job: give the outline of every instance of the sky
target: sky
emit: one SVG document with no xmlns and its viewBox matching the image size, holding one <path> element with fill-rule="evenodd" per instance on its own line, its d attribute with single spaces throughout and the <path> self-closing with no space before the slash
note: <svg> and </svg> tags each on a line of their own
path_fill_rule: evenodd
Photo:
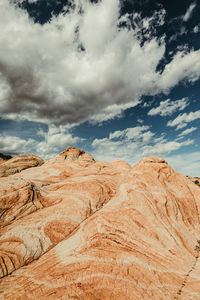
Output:
<svg viewBox="0 0 200 300">
<path fill-rule="evenodd" d="M 98 160 L 110 161 L 121 159 L 133 165 L 145 156 L 161 156 L 177 171 L 189 176 L 200 176 L 200 22 L 200 2 L 188 0 L 100 0 L 0 0 L 0 153 L 13 155 L 36 154 L 45 159 L 49 159 L 71 146 L 80 148 L 90 153 Z"/>
</svg>

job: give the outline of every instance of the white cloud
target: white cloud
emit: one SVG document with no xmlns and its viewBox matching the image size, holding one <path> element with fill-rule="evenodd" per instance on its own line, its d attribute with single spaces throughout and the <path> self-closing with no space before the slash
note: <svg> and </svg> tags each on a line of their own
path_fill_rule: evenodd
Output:
<svg viewBox="0 0 200 300">
<path fill-rule="evenodd" d="M 167 162 L 177 171 L 187 176 L 196 177 L 194 176 L 200 177 L 200 152 L 198 151 L 191 152 L 191 151 L 188 153 L 187 153 L 176 155 L 172 155 L 168 157 L 166 157 Z"/>
<path fill-rule="evenodd" d="M 94 150 L 92 154 L 98 159 L 101 160 L 113 161 L 115 159 L 120 159 L 128 161 L 130 163 L 136 162 L 137 158 L 139 159 L 141 154 L 139 148 L 148 143 L 153 139 L 154 133 L 149 130 L 151 127 L 143 125 L 125 129 L 121 131 L 115 131 L 109 134 L 109 138 L 96 139 L 92 142 L 92 146 Z"/>
<path fill-rule="evenodd" d="M 176 130 L 178 130 L 186 127 L 187 125 L 187 123 L 183 123 L 179 124 L 176 128 Z"/>
<path fill-rule="evenodd" d="M 12 136 L 6 136 L 2 135 L 1 137 L 0 135 L 0 152 L 5 154 L 18 155 L 26 154 L 30 153 L 31 150 L 29 149 L 33 149 L 36 144 L 36 141 L 32 139 L 22 139 L 18 137 Z"/>
<path fill-rule="evenodd" d="M 125 136 L 128 141 L 132 140 L 137 141 L 141 139 L 143 137 L 144 133 L 145 133 L 149 132 L 147 130 L 151 127 L 147 126 L 143 125 L 144 126 L 137 126 L 132 128 L 128 128 L 124 130 Z"/>
<path fill-rule="evenodd" d="M 191 3 L 184 16 L 183 17 L 183 21 L 186 22 L 191 18 L 194 8 L 195 10 L 196 4 L 194 1 L 193 3 Z"/>
<path fill-rule="evenodd" d="M 200 76 L 200 50 L 185 52 L 187 51 L 183 50 L 178 52 L 177 52 L 174 56 L 171 62 L 170 62 L 165 66 L 164 70 L 160 76 L 159 80 L 157 82 L 158 87 L 156 91 L 155 89 L 155 94 L 159 91 L 161 90 L 166 93 L 170 92 L 171 87 L 176 86 L 179 82 L 183 80 L 187 80 L 189 82 L 195 82 Z"/>
<path fill-rule="evenodd" d="M 168 121 L 167 126 L 174 127 L 174 126 L 178 126 L 177 129 L 179 129 L 185 127 L 187 123 L 189 123 L 195 120 L 200 119 L 200 110 L 197 111 L 188 113 L 179 114 L 174 120 L 172 120 Z"/>
<path fill-rule="evenodd" d="M 156 75 L 156 67 L 165 52 L 165 44 L 153 38 L 142 46 L 136 35 L 139 29 L 131 32 L 125 28 L 119 29 L 119 0 L 104 0 L 95 5 L 85 1 L 74 1 L 77 7 L 69 13 L 53 17 L 50 23 L 42 25 L 34 23 L 23 10 L 18 9 L 7 0 L 2 0 L 0 6 L 0 37 L 3 47 L 0 48 L 1 79 L 6 95 L 1 111 L 2 117 L 13 119 L 26 119 L 35 121 L 61 123 L 67 122 L 72 123 L 90 119 L 97 122 L 107 119 L 106 113 L 111 118 L 118 116 L 128 107 L 136 105 L 141 94 L 146 93 L 151 93 L 153 80 Z M 153 17 L 149 20 L 144 18 L 143 22 L 153 22 Z M 78 13 L 81 4 L 83 13 Z M 81 51 L 82 47 L 86 51 Z"/>
<path fill-rule="evenodd" d="M 104 109 L 99 113 L 92 115 L 94 116 L 89 117 L 89 121 L 91 124 L 102 123 L 102 122 L 116 118 L 122 117 L 123 115 L 124 110 L 136 106 L 139 102 L 139 100 L 135 99 L 136 100 L 129 103 L 123 104 L 114 104 L 110 105 Z"/>
<path fill-rule="evenodd" d="M 155 133 L 149 130 L 149 126 L 139 126 L 130 128 L 120 131 L 111 132 L 108 138 L 99 139 L 95 139 L 92 144 L 93 150 L 92 155 L 100 160 L 112 161 L 116 159 L 121 159 L 126 161 L 131 164 L 135 163 L 140 159 L 145 156 L 166 156 L 174 151 L 178 150 L 183 147 L 188 146 L 194 143 L 194 141 L 189 139 L 181 142 L 177 140 L 169 141 L 165 139 L 165 133 L 158 137 L 155 136 Z"/>
<path fill-rule="evenodd" d="M 194 141 L 189 139 L 187 140 L 182 142 L 174 141 L 170 141 L 165 143 L 161 142 L 162 143 L 156 143 L 155 145 L 151 146 L 152 145 L 144 146 L 142 150 L 143 150 L 143 155 L 148 156 L 155 156 L 166 155 L 181 148 L 181 147 L 190 145 L 194 143 Z"/>
<path fill-rule="evenodd" d="M 184 136 L 198 129 L 196 128 L 198 127 L 192 127 L 190 128 L 189 128 L 183 131 L 179 134 L 180 137 Z"/>
<path fill-rule="evenodd" d="M 152 116 L 157 115 L 165 116 L 169 116 L 171 115 L 178 110 L 182 110 L 189 105 L 189 103 L 188 98 L 183 98 L 175 101 L 173 101 L 169 99 L 165 100 L 166 101 L 161 101 L 158 107 L 152 108 L 148 113 L 148 115 Z"/>
<path fill-rule="evenodd" d="M 198 33 L 200 30 L 200 25 L 199 27 L 198 25 L 194 27 L 193 30 L 194 33 Z"/>
<path fill-rule="evenodd" d="M 28 0 L 29 3 L 34 3 L 38 2 L 38 0 Z"/>
<path fill-rule="evenodd" d="M 164 133 L 159 137 L 155 137 L 154 133 L 150 131 L 148 126 L 145 128 L 136 128 L 138 127 L 129 128 L 129 131 L 126 129 L 122 131 L 116 131 L 110 134 L 108 138 L 99 139 L 95 139 L 92 144 L 93 148 L 94 149 L 92 153 L 95 158 L 100 160 L 113 161 L 117 159 L 121 159 L 127 161 L 132 165 L 136 163 L 145 156 L 159 156 L 165 158 L 170 165 L 177 171 L 181 172 L 185 175 L 196 176 L 200 176 L 199 170 L 200 170 L 200 152 L 194 152 L 184 153 L 180 155 L 173 155 L 174 151 L 185 148 L 187 152 L 187 146 L 194 144 L 194 141 L 190 139 L 184 140 L 180 142 L 178 139 L 171 141 L 166 139 Z M 134 136 L 134 139 L 127 138 L 127 132 L 131 132 L 131 131 L 136 133 L 131 136 Z M 148 131 L 152 137 L 146 141 L 144 137 Z"/>
<path fill-rule="evenodd" d="M 80 142 L 84 141 L 84 139 L 74 135 L 70 132 L 70 128 L 67 126 L 61 126 L 63 125 L 58 126 L 50 125 L 47 132 L 40 129 L 37 133 L 37 139 L 33 139 L 29 138 L 25 139 L 15 136 L 10 136 L 3 134 L 0 138 L 0 152 L 5 153 L 9 153 L 14 155 L 21 154 L 26 154 L 31 153 L 36 154 L 45 159 L 48 159 L 58 154 L 58 153 L 71 146 L 75 146 Z"/>
<path fill-rule="evenodd" d="M 130 28 L 128 14 L 119 19 L 120 0 L 103 0 L 96 4 L 92 4 L 88 1 L 74 0 L 76 8 L 68 13 L 53 17 L 50 23 L 42 25 L 33 22 L 25 11 L 18 8 L 7 0 L 0 0 L 0 38 L 2 47 L 0 49 L 0 84 L 2 88 L 0 93 L 1 105 L 1 118 L 28 120 L 59 124 L 71 123 L 79 123 L 86 120 L 96 123 L 122 115 L 124 109 L 137 105 L 142 95 L 153 95 L 159 92 L 167 92 L 181 80 L 186 79 L 193 82 L 200 77 L 200 51 L 193 51 L 186 53 L 180 52 L 173 57 L 171 62 L 165 67 L 162 74 L 157 72 L 157 67 L 165 52 L 165 43 L 163 37 L 159 40 L 151 37 L 155 22 L 161 27 L 164 23 L 165 10 L 157 11 L 151 18 L 142 18 L 137 14 L 133 14 L 134 30 Z M 142 28 L 146 28 L 146 36 L 147 40 L 142 46 L 141 41 L 143 37 Z M 128 26 L 118 28 L 122 21 Z M 83 9 L 80 15 L 80 5 Z"/>
<path fill-rule="evenodd" d="M 36 150 L 39 156 L 44 157 L 42 158 L 48 159 L 52 157 L 67 148 L 71 146 L 73 146 L 84 139 L 80 139 L 82 138 L 72 136 L 72 135 L 65 126 L 61 126 L 57 127 L 52 125 L 53 126 L 49 126 L 48 132 L 45 132 L 41 130 L 39 130 L 38 135 L 43 137 L 43 140 L 36 145 Z"/>
</svg>

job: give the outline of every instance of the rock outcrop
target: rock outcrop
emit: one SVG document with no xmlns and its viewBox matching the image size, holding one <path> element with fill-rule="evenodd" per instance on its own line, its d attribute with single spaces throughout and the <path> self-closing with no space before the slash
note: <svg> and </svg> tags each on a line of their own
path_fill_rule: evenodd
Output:
<svg viewBox="0 0 200 300">
<path fill-rule="evenodd" d="M 0 164 L 0 177 L 6 177 L 13 174 L 21 172 L 23 170 L 34 167 L 39 166 L 41 166 L 44 162 L 39 156 L 35 155 L 24 155 L 20 156 L 16 156 L 10 159 L 5 161 Z"/>
<path fill-rule="evenodd" d="M 0 164 L 12 158 L 12 156 L 1 153 L 0 154 Z"/>
<path fill-rule="evenodd" d="M 196 184 L 196 185 L 200 187 L 200 178 L 198 177 L 195 177 L 191 178 L 192 182 Z"/>
<path fill-rule="evenodd" d="M 35 168 L 28 169 L 0 179 L 0 203 L 1 207 L 0 238 L 0 299 L 10 300 L 27 299 L 43 299 L 122 300 L 147 300 L 200 299 L 200 261 L 199 257 L 200 247 L 200 189 L 188 178 L 174 171 L 164 159 L 156 157 L 144 158 L 132 168 L 126 162 L 118 161 L 111 163 L 97 161 L 89 154 L 74 148 L 69 148 L 56 157 Z"/>
</svg>

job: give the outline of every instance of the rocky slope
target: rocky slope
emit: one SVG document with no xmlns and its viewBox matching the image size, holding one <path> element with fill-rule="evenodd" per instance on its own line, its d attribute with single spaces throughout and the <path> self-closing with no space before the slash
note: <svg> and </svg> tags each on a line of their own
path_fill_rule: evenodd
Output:
<svg viewBox="0 0 200 300">
<path fill-rule="evenodd" d="M 27 169 L 16 174 L 0 178 L 0 276 L 0 299 L 12 300 L 23 299 L 50 299 L 107 300 L 111 299 L 130 300 L 156 300 L 163 299 L 200 300 L 200 261 L 199 257 L 200 247 L 200 188 L 188 178 L 174 171 L 165 160 L 157 157 L 145 158 L 133 167 L 121 160 L 110 163 L 96 161 L 89 154 L 74 148 L 69 148 L 59 155 L 37 167 Z"/>
</svg>

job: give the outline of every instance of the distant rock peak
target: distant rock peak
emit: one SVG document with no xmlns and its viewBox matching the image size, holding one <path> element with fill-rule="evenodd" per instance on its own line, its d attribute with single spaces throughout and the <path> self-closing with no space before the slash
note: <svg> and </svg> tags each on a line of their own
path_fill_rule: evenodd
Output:
<svg viewBox="0 0 200 300">
<path fill-rule="evenodd" d="M 1 153 L 0 154 L 0 161 L 1 159 L 6 161 L 12 158 L 12 156 Z"/>
<path fill-rule="evenodd" d="M 69 148 L 60 153 L 59 156 L 63 157 L 67 160 L 73 161 L 80 160 L 87 160 L 95 162 L 94 158 L 91 155 L 84 151 L 74 147 L 69 147 Z"/>
<path fill-rule="evenodd" d="M 158 157 L 145 157 L 139 161 L 141 162 L 139 163 L 156 163 L 167 164 L 166 160 L 162 158 Z"/>
</svg>

